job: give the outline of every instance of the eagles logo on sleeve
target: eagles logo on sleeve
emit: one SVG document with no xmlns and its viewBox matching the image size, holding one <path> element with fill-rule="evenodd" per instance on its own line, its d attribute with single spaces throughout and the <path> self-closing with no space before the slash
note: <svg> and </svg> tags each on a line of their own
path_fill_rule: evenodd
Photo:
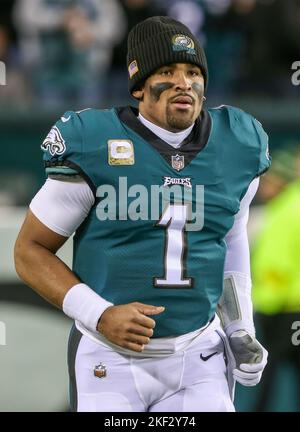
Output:
<svg viewBox="0 0 300 432">
<path fill-rule="evenodd" d="M 59 130 L 56 126 L 53 126 L 51 130 L 43 142 L 41 146 L 41 149 L 46 152 L 47 152 L 48 150 L 51 155 L 52 156 L 57 155 L 61 155 L 65 152 L 66 148 L 65 142 Z"/>
</svg>

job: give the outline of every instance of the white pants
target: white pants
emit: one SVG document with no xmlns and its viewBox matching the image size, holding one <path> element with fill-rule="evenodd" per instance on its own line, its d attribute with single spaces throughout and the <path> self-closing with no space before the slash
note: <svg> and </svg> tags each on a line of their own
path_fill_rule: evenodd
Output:
<svg viewBox="0 0 300 432">
<path fill-rule="evenodd" d="M 111 348 L 97 343 L 88 337 L 81 334 L 77 329 L 73 329 L 73 334 L 70 338 L 69 351 L 69 366 L 72 409 L 76 411 L 130 412 L 177 412 L 234 411 L 227 380 L 227 371 L 224 356 L 224 345 L 222 339 L 215 330 L 199 336 L 186 348 L 168 356 L 152 358 L 148 357 L 136 357 L 117 353 Z M 94 375 L 94 368 L 101 363 L 105 364 L 107 372 L 105 377 L 99 378 Z"/>
</svg>

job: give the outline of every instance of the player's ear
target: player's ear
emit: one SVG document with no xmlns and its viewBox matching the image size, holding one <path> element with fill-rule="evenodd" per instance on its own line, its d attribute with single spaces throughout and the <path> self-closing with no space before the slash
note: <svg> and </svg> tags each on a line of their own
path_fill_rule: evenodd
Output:
<svg viewBox="0 0 300 432">
<path fill-rule="evenodd" d="M 143 88 L 133 91 L 133 93 L 132 94 L 134 98 L 140 101 L 144 100 L 143 99 L 144 93 L 144 86 Z"/>
<path fill-rule="evenodd" d="M 145 88 L 145 80 L 141 81 L 132 93 L 132 96 L 139 101 L 143 101 Z"/>
</svg>

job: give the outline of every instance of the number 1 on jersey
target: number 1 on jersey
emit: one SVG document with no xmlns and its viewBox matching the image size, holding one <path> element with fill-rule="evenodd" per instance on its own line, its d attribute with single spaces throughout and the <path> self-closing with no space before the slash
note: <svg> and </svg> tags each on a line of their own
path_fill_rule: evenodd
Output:
<svg viewBox="0 0 300 432">
<path fill-rule="evenodd" d="M 190 278 L 184 277 L 185 269 L 185 263 L 187 250 L 185 224 L 186 224 L 188 215 L 188 205 L 176 204 L 168 204 L 156 226 L 164 228 L 166 232 L 164 258 L 164 276 L 161 278 L 154 277 L 154 286 L 164 288 L 192 288 L 192 279 Z"/>
</svg>

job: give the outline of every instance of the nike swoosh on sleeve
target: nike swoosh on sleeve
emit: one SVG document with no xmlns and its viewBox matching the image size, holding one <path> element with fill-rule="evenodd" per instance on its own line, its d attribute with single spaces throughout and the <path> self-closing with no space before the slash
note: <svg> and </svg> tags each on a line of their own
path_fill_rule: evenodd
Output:
<svg viewBox="0 0 300 432">
<path fill-rule="evenodd" d="M 70 120 L 71 116 L 70 114 L 70 116 L 66 118 L 67 117 L 62 116 L 61 118 L 62 122 L 66 122 Z"/>
</svg>

